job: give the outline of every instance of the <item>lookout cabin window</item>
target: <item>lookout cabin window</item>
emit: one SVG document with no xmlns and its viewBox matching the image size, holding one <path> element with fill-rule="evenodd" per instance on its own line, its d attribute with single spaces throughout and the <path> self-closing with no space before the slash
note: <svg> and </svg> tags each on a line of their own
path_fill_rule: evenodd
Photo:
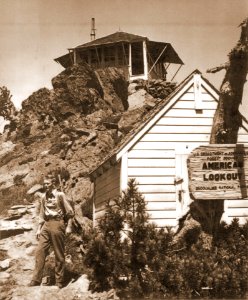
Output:
<svg viewBox="0 0 248 300">
<path fill-rule="evenodd" d="M 136 42 L 131 44 L 131 61 L 132 71 L 132 75 L 139 75 L 144 74 L 144 66 L 143 47 L 143 42 Z"/>
<path fill-rule="evenodd" d="M 79 52 L 80 61 L 85 61 L 83 62 L 89 63 L 88 58 L 88 53 L 85 51 L 81 52 Z"/>
<path fill-rule="evenodd" d="M 113 66 L 115 63 L 115 48 L 113 47 L 106 47 L 104 48 L 105 60 L 105 65 L 108 66 Z"/>
</svg>

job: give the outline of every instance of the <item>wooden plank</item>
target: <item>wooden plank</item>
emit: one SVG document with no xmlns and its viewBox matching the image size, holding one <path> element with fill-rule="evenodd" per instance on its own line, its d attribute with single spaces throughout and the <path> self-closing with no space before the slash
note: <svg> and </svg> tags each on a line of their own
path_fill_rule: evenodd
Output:
<svg viewBox="0 0 248 300">
<path fill-rule="evenodd" d="M 147 174 L 149 176 L 166 176 L 175 175 L 175 168 L 128 168 L 128 176 L 136 177 L 137 176 L 143 176 Z"/>
<path fill-rule="evenodd" d="M 150 193 L 152 194 L 145 194 L 144 197 L 147 202 L 149 201 L 150 202 L 157 202 L 161 201 L 165 202 L 170 201 L 168 202 L 176 201 L 176 197 L 175 193 L 166 193 L 168 194 L 164 193 L 158 194 Z"/>
<path fill-rule="evenodd" d="M 95 197 L 104 197 L 106 195 L 110 195 L 110 199 L 113 195 L 113 197 L 119 194 L 120 192 L 120 186 L 111 186 L 109 189 L 101 190 L 95 193 Z"/>
<path fill-rule="evenodd" d="M 141 177 L 128 177 L 131 178 L 135 178 L 137 183 L 140 184 L 146 185 L 153 184 L 162 184 L 160 185 L 169 184 L 174 184 L 174 176 L 168 177 L 162 176 L 154 177 L 156 176 L 151 177 L 151 176 L 144 177 L 140 176 Z"/>
<path fill-rule="evenodd" d="M 194 100 L 194 93 L 188 92 L 186 93 L 185 94 L 181 96 L 179 101 L 189 101 Z M 212 102 L 216 102 L 216 106 L 217 104 L 217 103 L 212 95 L 208 93 L 202 93 L 202 101 L 209 102 L 207 101 Z"/>
<path fill-rule="evenodd" d="M 195 109 L 195 105 L 194 101 L 189 101 L 190 100 L 186 101 L 178 101 L 173 107 L 173 109 Z M 213 101 L 211 102 L 202 102 L 201 105 L 201 109 L 205 110 L 216 110 L 217 106 L 217 102 L 213 102 Z"/>
<path fill-rule="evenodd" d="M 136 150 L 140 149 L 140 150 L 144 149 L 145 150 L 150 150 L 148 149 L 155 150 L 153 149 L 157 150 L 161 149 L 161 150 L 174 148 L 175 150 L 176 144 L 179 148 L 180 146 L 185 147 L 185 145 L 190 145 L 195 148 L 201 145 L 208 145 L 209 143 L 208 141 L 202 142 L 180 142 L 174 142 L 176 143 L 168 142 L 143 142 L 141 141 L 135 145 L 133 149 Z"/>
<path fill-rule="evenodd" d="M 176 210 L 176 202 L 174 201 L 170 201 L 172 202 L 147 202 L 146 209 L 147 207 L 147 211 L 151 210 L 152 212 L 152 210 L 156 211 L 163 210 Z"/>
<path fill-rule="evenodd" d="M 126 153 L 123 153 L 121 160 L 121 171 L 120 178 L 121 186 L 121 190 L 126 190 L 128 185 L 128 152 L 124 152 Z"/>
<path fill-rule="evenodd" d="M 114 186 L 116 187 L 120 187 L 120 178 L 118 177 L 111 177 L 110 175 L 109 179 L 104 182 L 100 182 L 99 184 L 95 184 L 95 191 L 97 192 L 105 190 L 109 190 L 110 189 Z"/>
<path fill-rule="evenodd" d="M 101 213 L 105 211 L 106 206 L 106 202 L 101 202 L 103 203 L 100 203 L 96 206 L 95 213 L 99 213 L 100 212 Z"/>
<path fill-rule="evenodd" d="M 186 126 L 191 126 L 189 125 L 196 126 L 194 125 L 201 126 L 212 126 L 213 122 L 213 121 L 212 117 L 208 118 L 185 118 L 183 117 L 179 118 L 175 118 L 164 116 L 158 121 L 156 125 L 163 125 Z"/>
<path fill-rule="evenodd" d="M 194 93 L 194 86 L 193 85 L 185 92 L 188 93 Z M 211 95 L 202 85 L 202 94 L 209 94 L 211 97 Z"/>
<path fill-rule="evenodd" d="M 98 204 L 95 211 L 97 212 L 104 211 L 106 208 L 106 202 L 102 202 L 98 203 Z M 112 205 L 115 203 L 112 201 L 110 201 L 110 204 Z"/>
<path fill-rule="evenodd" d="M 101 176 L 97 177 L 95 182 L 97 186 L 98 185 L 101 186 L 105 184 L 107 184 L 112 181 L 112 177 L 119 177 L 120 171 L 120 170 L 119 166 L 115 166 L 110 169 L 109 169 L 102 174 Z"/>
<path fill-rule="evenodd" d="M 163 158 L 146 159 L 142 158 L 137 158 L 133 159 L 129 158 L 128 161 L 128 167 L 175 167 L 175 159 Z"/>
<path fill-rule="evenodd" d="M 187 110 L 177 109 L 173 109 L 173 108 L 169 110 L 166 115 L 168 117 L 186 117 L 195 118 L 193 117 L 202 118 L 206 118 L 213 117 L 215 112 L 214 110 L 205 110 L 199 111 L 191 109 Z"/>
<path fill-rule="evenodd" d="M 176 142 L 183 142 L 181 141 L 190 142 L 209 142 L 210 138 L 210 134 L 193 134 L 195 133 L 187 134 L 153 134 L 148 133 L 140 140 L 143 142 L 169 142 L 167 141 Z"/>
<path fill-rule="evenodd" d="M 139 185 L 137 186 L 139 191 L 143 194 L 150 193 L 171 193 L 175 192 L 175 185 L 154 185 L 150 184 L 152 185 Z"/>
<path fill-rule="evenodd" d="M 203 126 L 196 124 L 194 125 L 187 126 L 183 125 L 173 126 L 157 125 L 152 128 L 151 129 L 148 133 L 151 133 L 156 134 L 154 133 L 163 134 L 179 134 L 192 133 L 197 134 L 195 133 L 203 134 L 207 133 L 210 134 L 212 126 Z"/>
<path fill-rule="evenodd" d="M 100 194 L 95 195 L 95 204 L 98 205 L 96 204 L 100 203 L 104 201 L 108 201 L 108 200 L 113 198 L 119 196 L 120 192 L 121 191 L 117 188 L 114 189 L 103 194 L 99 193 Z"/>
<path fill-rule="evenodd" d="M 97 208 L 99 204 L 104 203 L 105 203 L 109 200 L 111 199 L 106 195 L 103 197 L 99 196 L 94 198 L 95 209 Z"/>
<path fill-rule="evenodd" d="M 248 134 L 238 134 L 238 141 L 236 142 L 241 143 L 248 143 Z"/>
<path fill-rule="evenodd" d="M 160 150 L 132 150 L 128 152 L 128 158 L 175 158 L 175 151 L 171 150 L 172 151 Z"/>
<path fill-rule="evenodd" d="M 235 207 L 242 208 L 248 208 L 248 199 L 244 199 L 240 200 L 241 199 L 237 199 L 235 200 L 225 200 L 226 203 L 225 204 L 227 208 L 231 208 Z"/>
<path fill-rule="evenodd" d="M 229 209 L 225 212 L 228 216 L 229 217 L 248 217 L 248 208 L 227 208 Z"/>
</svg>

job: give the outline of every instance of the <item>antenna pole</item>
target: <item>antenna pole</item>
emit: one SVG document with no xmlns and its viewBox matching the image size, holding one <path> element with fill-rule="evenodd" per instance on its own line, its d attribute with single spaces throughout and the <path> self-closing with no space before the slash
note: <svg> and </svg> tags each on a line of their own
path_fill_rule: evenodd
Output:
<svg viewBox="0 0 248 300">
<path fill-rule="evenodd" d="M 91 31 L 90 38 L 91 36 L 91 41 L 95 40 L 96 34 L 95 22 L 95 18 L 92 18 L 91 21 Z"/>
</svg>

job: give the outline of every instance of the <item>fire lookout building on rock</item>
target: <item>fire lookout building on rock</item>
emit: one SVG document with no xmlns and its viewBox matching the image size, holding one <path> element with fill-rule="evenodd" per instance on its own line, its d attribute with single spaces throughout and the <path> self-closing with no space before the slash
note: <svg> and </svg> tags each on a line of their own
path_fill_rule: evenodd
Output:
<svg viewBox="0 0 248 300">
<path fill-rule="evenodd" d="M 138 79 L 148 80 L 151 79 L 166 79 L 167 71 L 171 64 L 177 64 L 180 66 L 171 80 L 172 81 L 178 71 L 183 64 L 182 60 L 180 58 L 170 43 L 150 41 L 147 37 L 131 34 L 124 32 L 117 32 L 73 48 L 70 48 L 68 53 L 55 59 L 55 61 L 61 64 L 65 68 L 69 67 L 74 64 L 82 62 L 82 61 L 87 63 L 95 69 L 109 67 L 114 67 L 121 68 L 124 72 L 126 79 L 131 81 Z"/>
</svg>

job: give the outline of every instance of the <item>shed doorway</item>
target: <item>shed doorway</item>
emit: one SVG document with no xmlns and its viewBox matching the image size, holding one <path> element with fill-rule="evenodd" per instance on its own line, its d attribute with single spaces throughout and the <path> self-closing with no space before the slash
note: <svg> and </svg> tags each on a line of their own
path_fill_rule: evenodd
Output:
<svg viewBox="0 0 248 300">
<path fill-rule="evenodd" d="M 176 206 L 178 219 L 182 216 L 189 210 L 189 206 L 192 201 L 193 201 L 190 197 L 188 185 L 189 183 L 188 177 L 187 160 L 189 153 L 176 153 L 176 175 L 175 179 L 176 195 Z"/>
</svg>

